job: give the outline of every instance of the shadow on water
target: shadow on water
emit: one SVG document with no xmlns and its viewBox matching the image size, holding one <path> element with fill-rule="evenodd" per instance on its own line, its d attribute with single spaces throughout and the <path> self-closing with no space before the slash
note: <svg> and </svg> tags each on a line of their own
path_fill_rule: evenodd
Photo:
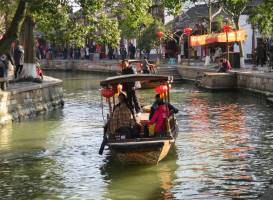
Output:
<svg viewBox="0 0 273 200">
<path fill-rule="evenodd" d="M 118 162 L 113 156 L 109 155 L 106 158 L 106 162 L 100 169 L 105 181 L 108 183 L 106 193 L 104 196 L 105 198 L 114 199 L 165 199 L 173 199 L 174 197 L 172 190 L 174 186 L 175 172 L 178 167 L 176 163 L 177 156 L 176 149 L 173 147 L 168 156 L 157 165 L 144 165 L 140 166 L 136 165 L 124 165 Z"/>
</svg>

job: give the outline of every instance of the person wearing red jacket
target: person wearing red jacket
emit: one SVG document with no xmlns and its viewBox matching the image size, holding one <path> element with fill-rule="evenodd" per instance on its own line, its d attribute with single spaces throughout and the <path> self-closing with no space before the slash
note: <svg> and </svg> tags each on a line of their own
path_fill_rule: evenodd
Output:
<svg viewBox="0 0 273 200">
<path fill-rule="evenodd" d="M 152 117 L 148 122 L 147 124 L 150 125 L 155 124 L 155 131 L 156 135 L 159 135 L 163 133 L 166 129 L 166 119 L 168 118 L 169 114 L 169 109 L 167 105 L 162 102 L 161 101 L 158 105 L 157 110 L 156 108 L 155 112 Z"/>
<path fill-rule="evenodd" d="M 232 68 L 230 62 L 226 59 L 224 58 L 220 60 L 221 64 L 221 66 L 219 70 L 217 71 L 220 72 L 227 72 L 231 70 Z"/>
</svg>

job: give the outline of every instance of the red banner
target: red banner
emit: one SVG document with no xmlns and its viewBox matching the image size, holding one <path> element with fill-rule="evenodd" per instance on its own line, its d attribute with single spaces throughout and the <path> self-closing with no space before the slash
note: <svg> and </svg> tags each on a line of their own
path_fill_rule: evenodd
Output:
<svg viewBox="0 0 273 200">
<path fill-rule="evenodd" d="M 190 36 L 190 46 L 198 46 L 207 45 L 213 43 L 220 43 L 227 42 L 227 34 L 225 33 L 219 33 L 215 34 L 203 35 L 194 36 Z M 244 41 L 246 38 L 246 32 L 243 30 L 236 30 L 238 31 L 234 31 L 228 32 L 228 42 L 237 42 Z"/>
</svg>

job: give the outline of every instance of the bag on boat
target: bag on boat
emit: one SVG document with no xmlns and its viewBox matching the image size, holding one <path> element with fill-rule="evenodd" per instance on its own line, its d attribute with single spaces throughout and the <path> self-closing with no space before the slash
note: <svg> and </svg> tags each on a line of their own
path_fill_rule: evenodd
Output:
<svg viewBox="0 0 273 200">
<path fill-rule="evenodd" d="M 155 124 L 150 125 L 148 126 L 149 132 L 149 136 L 154 136 L 155 132 Z"/>
</svg>

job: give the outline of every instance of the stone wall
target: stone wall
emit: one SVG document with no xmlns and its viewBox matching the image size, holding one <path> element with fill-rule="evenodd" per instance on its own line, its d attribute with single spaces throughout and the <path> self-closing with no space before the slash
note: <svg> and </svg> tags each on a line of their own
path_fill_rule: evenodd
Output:
<svg viewBox="0 0 273 200">
<path fill-rule="evenodd" d="M 52 110 L 63 106 L 63 89 L 61 80 L 49 77 L 45 77 L 42 84 L 30 82 L 22 82 L 11 84 L 8 91 L 0 91 L 0 125 L 3 125 L 9 122 L 14 121 L 18 121 L 38 115 L 40 113 Z"/>
<path fill-rule="evenodd" d="M 273 94 L 273 78 L 272 74 L 259 73 L 243 72 L 236 72 L 237 78 L 237 87 L 239 88 L 246 89 L 251 91 L 260 93 L 264 94 L 268 96 L 272 96 Z"/>
<path fill-rule="evenodd" d="M 232 88 L 237 88 L 247 90 L 268 96 L 273 96 L 273 75 L 269 73 L 263 73 L 256 71 L 237 71 L 235 70 L 230 73 L 236 76 L 235 77 L 231 76 L 230 79 L 226 79 L 229 83 L 224 85 L 228 85 Z M 182 79 L 195 81 L 198 76 L 201 76 L 205 74 L 203 73 L 210 72 L 214 72 L 217 70 L 213 69 L 208 69 L 204 67 L 186 66 L 179 66 L 178 69 L 179 73 L 182 77 Z M 219 83 L 214 83 L 214 85 L 221 84 Z M 230 82 L 230 81 L 234 81 L 234 84 Z M 220 75 L 216 75 L 214 76 L 218 76 Z"/>
<path fill-rule="evenodd" d="M 208 69 L 199 67 L 192 67 L 180 66 L 179 68 L 178 66 L 178 71 L 182 78 L 182 79 L 186 80 L 190 80 L 195 81 L 197 77 L 202 76 L 204 72 L 214 72 L 216 71 L 212 69 Z"/>
<path fill-rule="evenodd" d="M 63 70 L 68 71 L 84 71 L 97 72 L 116 73 L 120 71 L 120 67 L 118 65 L 118 61 L 113 60 L 111 61 L 99 61 L 81 60 L 41 60 L 40 63 L 42 68 L 45 69 Z"/>
</svg>

